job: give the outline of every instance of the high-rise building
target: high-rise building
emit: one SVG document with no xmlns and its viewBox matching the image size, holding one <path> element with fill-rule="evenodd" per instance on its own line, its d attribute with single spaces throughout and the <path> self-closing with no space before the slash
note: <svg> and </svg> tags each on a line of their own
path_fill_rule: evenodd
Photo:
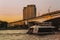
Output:
<svg viewBox="0 0 60 40">
<path fill-rule="evenodd" d="M 26 7 L 24 7 L 23 12 L 23 19 L 27 19 L 31 18 L 36 17 L 36 6 L 34 5 L 29 5 Z"/>
<path fill-rule="evenodd" d="M 27 7 L 24 7 L 23 12 L 23 19 L 27 19 Z"/>
</svg>

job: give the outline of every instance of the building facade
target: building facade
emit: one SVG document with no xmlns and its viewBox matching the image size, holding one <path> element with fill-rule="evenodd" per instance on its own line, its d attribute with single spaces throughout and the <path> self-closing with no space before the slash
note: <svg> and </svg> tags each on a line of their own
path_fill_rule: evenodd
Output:
<svg viewBox="0 0 60 40">
<path fill-rule="evenodd" d="M 27 7 L 24 7 L 23 12 L 23 17 L 24 21 L 25 19 L 29 19 L 35 17 L 36 17 L 36 6 L 34 5 L 27 5 Z"/>
</svg>

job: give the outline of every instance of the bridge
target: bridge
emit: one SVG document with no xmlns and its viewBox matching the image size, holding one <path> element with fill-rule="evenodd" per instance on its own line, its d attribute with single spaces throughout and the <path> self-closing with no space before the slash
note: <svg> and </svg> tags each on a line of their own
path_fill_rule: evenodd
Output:
<svg viewBox="0 0 60 40">
<path fill-rule="evenodd" d="M 58 10 L 53 12 L 47 13 L 46 14 L 36 17 L 25 20 L 21 20 L 9 23 L 10 26 L 19 25 L 23 25 L 27 23 L 27 22 L 31 22 L 36 21 L 41 23 L 48 20 L 54 19 L 60 17 L 60 10 Z"/>
</svg>

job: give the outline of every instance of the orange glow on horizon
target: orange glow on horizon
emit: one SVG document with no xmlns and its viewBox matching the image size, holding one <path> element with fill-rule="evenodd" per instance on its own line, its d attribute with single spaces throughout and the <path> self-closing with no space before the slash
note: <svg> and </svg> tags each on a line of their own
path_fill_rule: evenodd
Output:
<svg viewBox="0 0 60 40">
<path fill-rule="evenodd" d="M 36 15 L 39 16 L 44 15 L 42 14 L 48 13 L 48 9 L 50 9 L 50 12 L 57 10 L 60 10 L 60 3 L 59 5 L 60 1 L 60 0 L 0 0 L 0 20 L 10 22 L 19 21 L 17 20 L 22 20 L 23 18 L 23 8 L 27 6 L 27 5 L 31 5 L 32 4 L 36 5 Z M 52 18 L 50 16 L 46 16 L 48 18 Z"/>
<path fill-rule="evenodd" d="M 0 20 L 3 21 L 11 22 L 15 21 L 22 20 L 22 16 L 10 16 L 12 17 L 8 16 L 0 16 Z"/>
</svg>

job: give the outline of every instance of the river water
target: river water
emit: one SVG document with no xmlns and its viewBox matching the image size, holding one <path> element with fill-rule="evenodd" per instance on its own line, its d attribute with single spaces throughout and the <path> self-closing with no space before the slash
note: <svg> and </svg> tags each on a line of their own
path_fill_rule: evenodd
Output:
<svg viewBox="0 0 60 40">
<path fill-rule="evenodd" d="M 60 33 L 53 34 L 45 35 L 33 35 L 27 34 L 25 33 L 29 30 L 0 30 L 0 40 L 60 40 Z"/>
</svg>

